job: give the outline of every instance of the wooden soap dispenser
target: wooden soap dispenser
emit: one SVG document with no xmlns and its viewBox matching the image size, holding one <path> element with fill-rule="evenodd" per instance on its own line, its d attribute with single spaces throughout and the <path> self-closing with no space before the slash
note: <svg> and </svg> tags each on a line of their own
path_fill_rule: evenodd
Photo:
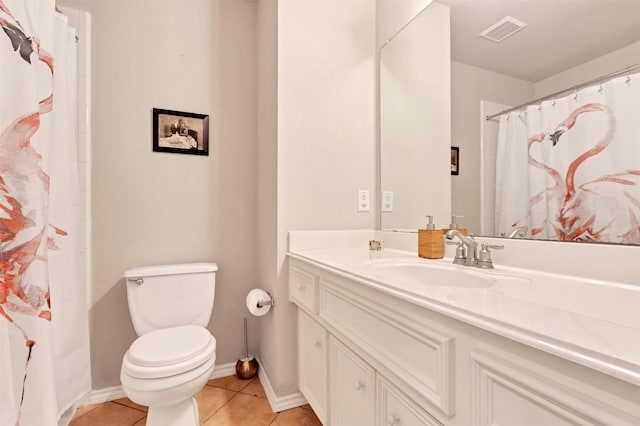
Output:
<svg viewBox="0 0 640 426">
<path fill-rule="evenodd" d="M 428 222 L 425 229 L 418 229 L 418 256 L 423 258 L 434 259 L 440 259 L 444 257 L 444 251 L 443 230 L 435 228 L 435 224 L 433 222 L 433 215 L 427 215 Z"/>
</svg>

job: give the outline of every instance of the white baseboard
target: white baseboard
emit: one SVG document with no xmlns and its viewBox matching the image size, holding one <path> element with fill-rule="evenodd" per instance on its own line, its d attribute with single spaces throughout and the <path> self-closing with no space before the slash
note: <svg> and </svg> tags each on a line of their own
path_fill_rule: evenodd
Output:
<svg viewBox="0 0 640 426">
<path fill-rule="evenodd" d="M 213 379 L 235 375 L 237 370 L 235 368 L 236 362 L 226 363 L 227 364 L 216 365 L 210 377 L 210 380 Z"/>
<path fill-rule="evenodd" d="M 126 397 L 122 389 L 122 386 L 115 386 L 113 387 L 105 388 L 91 391 L 89 399 L 91 404 L 103 403 L 106 402 Z"/>
<path fill-rule="evenodd" d="M 281 397 L 277 396 L 262 365 L 259 358 L 257 359 L 260 365 L 258 375 L 259 377 L 273 412 L 279 412 L 307 404 L 306 398 L 299 392 Z"/>
<path fill-rule="evenodd" d="M 91 391 L 87 404 L 94 404 L 106 402 L 126 397 L 121 385 L 112 387 L 106 388 Z M 234 375 L 236 373 L 235 368 L 235 362 L 224 364 L 216 365 L 210 377 L 212 379 Z"/>
<path fill-rule="evenodd" d="M 280 397 L 276 395 L 268 377 L 258 358 L 260 364 L 259 375 L 262 384 L 271 407 L 274 412 L 278 412 L 293 408 L 307 404 L 305 397 L 299 392 Z M 88 404 L 96 404 L 114 400 L 126 397 L 121 386 L 114 386 L 114 387 L 92 390 L 88 399 Z M 235 362 L 218 365 L 217 364 L 209 379 L 213 379 L 230 376 L 235 374 Z"/>
</svg>

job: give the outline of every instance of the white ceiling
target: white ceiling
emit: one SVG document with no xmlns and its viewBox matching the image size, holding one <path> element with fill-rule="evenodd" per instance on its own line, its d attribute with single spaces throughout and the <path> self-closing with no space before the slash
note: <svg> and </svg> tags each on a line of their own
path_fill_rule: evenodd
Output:
<svg viewBox="0 0 640 426">
<path fill-rule="evenodd" d="M 640 41 L 640 0 L 436 0 L 441 3 L 449 6 L 451 11 L 452 59 L 461 62 L 533 82 L 539 81 L 610 52 Z M 477 35 L 507 15 L 528 23 L 527 27 L 498 44 Z M 630 58 L 629 66 L 640 62 L 640 58 Z"/>
</svg>

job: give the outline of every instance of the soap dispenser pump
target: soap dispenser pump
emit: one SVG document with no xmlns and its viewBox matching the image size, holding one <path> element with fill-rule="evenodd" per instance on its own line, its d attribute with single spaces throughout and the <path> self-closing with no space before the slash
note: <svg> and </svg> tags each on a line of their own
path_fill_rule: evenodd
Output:
<svg viewBox="0 0 640 426">
<path fill-rule="evenodd" d="M 433 222 L 433 215 L 426 215 L 425 217 L 427 218 L 428 222 L 426 225 L 426 230 L 435 230 L 435 225 Z"/>
<path fill-rule="evenodd" d="M 443 230 L 435 228 L 435 224 L 433 222 L 433 215 L 427 215 L 428 222 L 425 229 L 418 229 L 418 256 L 423 258 L 434 259 L 440 259 L 444 257 L 444 249 Z"/>
<path fill-rule="evenodd" d="M 449 225 L 449 229 L 444 231 L 445 232 L 452 229 L 456 229 L 457 230 L 461 233 L 466 235 L 469 231 L 465 228 L 459 228 L 459 224 L 457 222 L 457 218 L 461 218 L 465 216 L 452 214 L 451 217 L 451 222 Z"/>
</svg>

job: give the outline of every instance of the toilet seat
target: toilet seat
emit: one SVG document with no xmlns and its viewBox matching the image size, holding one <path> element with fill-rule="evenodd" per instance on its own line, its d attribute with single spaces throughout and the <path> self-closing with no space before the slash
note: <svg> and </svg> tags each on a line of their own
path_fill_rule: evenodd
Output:
<svg viewBox="0 0 640 426">
<path fill-rule="evenodd" d="M 163 378 L 181 374 L 202 366 L 214 356 L 216 348 L 216 340 L 206 328 L 193 325 L 182 326 L 156 330 L 145 334 L 135 340 L 123 358 L 122 371 L 131 377 L 145 379 Z"/>
<path fill-rule="evenodd" d="M 161 400 L 168 397 L 170 400 L 175 398 L 175 389 L 182 386 L 194 386 L 194 381 L 203 380 L 194 387 L 198 388 L 191 395 L 195 394 L 206 382 L 214 368 L 216 359 L 215 354 L 203 364 L 192 369 L 172 376 L 151 378 L 140 378 L 129 375 L 124 368 L 121 371 L 120 379 L 125 393 L 133 400 L 144 405 L 158 405 Z M 144 400 L 140 398 L 140 393 L 146 393 L 146 398 L 153 398 L 156 404 L 151 404 L 149 400 Z M 138 395 L 138 398 L 134 397 L 134 393 Z"/>
</svg>

